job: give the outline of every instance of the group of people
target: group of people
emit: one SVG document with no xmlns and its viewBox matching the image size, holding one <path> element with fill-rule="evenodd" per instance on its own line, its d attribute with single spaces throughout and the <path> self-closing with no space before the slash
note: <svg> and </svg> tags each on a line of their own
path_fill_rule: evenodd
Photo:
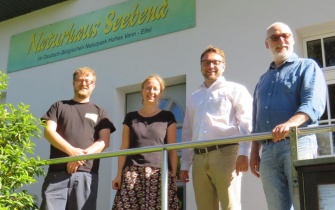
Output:
<svg viewBox="0 0 335 210">
<path fill-rule="evenodd" d="M 234 82 L 226 81 L 222 75 L 225 69 L 225 53 L 217 47 L 210 46 L 200 55 L 200 66 L 204 81 L 197 91 L 193 93 L 187 101 L 182 133 L 182 142 L 209 140 L 253 133 L 272 132 L 272 139 L 230 144 L 223 144 L 199 148 L 182 149 L 179 178 L 182 183 L 189 182 L 189 170 L 192 165 L 192 176 L 197 210 L 240 210 L 241 178 L 243 173 L 250 169 L 253 174 L 261 179 L 269 210 L 288 210 L 292 208 L 292 198 L 293 194 L 291 172 L 289 128 L 293 126 L 305 127 L 317 125 L 318 120 L 324 112 L 327 86 L 322 72 L 314 60 L 298 57 L 294 52 L 294 38 L 289 26 L 281 22 L 275 22 L 266 29 L 265 45 L 273 59 L 267 71 L 260 77 L 252 97 L 245 86 Z M 46 121 L 44 136 L 51 143 L 50 158 L 56 158 L 89 154 L 101 152 L 109 146 L 110 133 L 116 130 L 105 109 L 90 102 L 89 98 L 95 86 L 96 76 L 92 69 L 85 67 L 77 69 L 73 75 L 74 99 L 55 102 L 42 118 Z M 99 159 L 50 165 L 42 189 L 41 210 L 92 210 L 96 209 L 98 182 Z M 158 75 L 149 75 L 141 85 L 142 107 L 137 111 L 127 113 L 123 122 L 121 149 L 125 149 L 176 143 L 176 121 L 172 112 L 159 109 L 159 103 L 165 88 L 164 80 Z M 161 152 L 154 152 L 119 157 L 116 177 L 112 182 L 112 188 L 117 190 L 112 210 L 128 209 L 161 209 L 160 185 L 161 171 Z M 177 152 L 171 150 L 168 154 L 168 209 L 179 209 L 178 204 L 176 180 L 178 159 Z M 299 159 L 314 158 L 317 154 L 317 140 L 315 134 L 299 136 L 299 145 L 298 149 Z"/>
</svg>

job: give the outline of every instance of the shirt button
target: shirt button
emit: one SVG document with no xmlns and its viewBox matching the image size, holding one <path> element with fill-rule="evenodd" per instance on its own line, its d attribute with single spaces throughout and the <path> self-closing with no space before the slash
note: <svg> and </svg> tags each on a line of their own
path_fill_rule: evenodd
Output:
<svg viewBox="0 0 335 210">
<path fill-rule="evenodd" d="M 272 93 L 268 93 L 269 97 L 271 94 Z"/>
<path fill-rule="evenodd" d="M 265 109 L 268 109 L 268 106 L 266 106 Z"/>
<path fill-rule="evenodd" d="M 266 121 L 267 125 L 269 122 L 270 121 Z"/>
</svg>

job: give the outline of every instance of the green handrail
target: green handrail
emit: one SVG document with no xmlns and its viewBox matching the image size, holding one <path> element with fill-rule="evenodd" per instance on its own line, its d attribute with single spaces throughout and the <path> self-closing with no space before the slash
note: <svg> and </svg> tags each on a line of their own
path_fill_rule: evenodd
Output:
<svg viewBox="0 0 335 210">
<path fill-rule="evenodd" d="M 231 137 L 213 140 L 197 141 L 186 142 L 146 147 L 105 152 L 94 154 L 82 155 L 78 156 L 50 159 L 42 161 L 42 164 L 45 165 L 55 164 L 83 160 L 97 159 L 115 157 L 120 156 L 133 155 L 142 153 L 157 152 L 162 151 L 162 169 L 161 167 L 162 175 L 162 194 L 161 192 L 162 200 L 162 210 L 168 210 L 167 195 L 167 173 L 168 169 L 166 164 L 168 159 L 167 156 L 167 151 L 170 150 L 183 149 L 187 148 L 206 147 L 221 144 L 228 144 L 244 142 L 249 141 L 254 141 L 270 139 L 272 138 L 271 132 L 267 132 L 263 133 L 260 133 L 245 135 Z M 324 125 L 320 126 L 299 128 L 293 127 L 290 130 L 290 137 L 294 138 L 292 142 L 297 142 L 298 135 L 305 135 L 314 133 L 331 132 L 335 132 L 335 125 Z M 292 164 L 294 167 L 297 162 L 297 159 L 292 159 Z M 296 154 L 293 154 L 293 157 L 296 157 Z M 295 202 L 299 202 L 296 199 Z M 292 132 L 297 132 L 293 134 Z"/>
</svg>

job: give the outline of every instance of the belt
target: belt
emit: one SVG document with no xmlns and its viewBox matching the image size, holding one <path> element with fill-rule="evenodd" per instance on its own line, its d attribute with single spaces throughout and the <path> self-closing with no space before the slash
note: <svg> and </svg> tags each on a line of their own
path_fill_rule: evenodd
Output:
<svg viewBox="0 0 335 210">
<path fill-rule="evenodd" d="M 210 152 L 214 150 L 217 150 L 221 148 L 234 145 L 239 145 L 236 143 L 232 143 L 234 144 L 227 144 L 217 145 L 206 147 L 198 148 L 194 148 L 194 153 L 197 154 L 205 154 Z"/>
<path fill-rule="evenodd" d="M 275 143 L 276 143 L 278 142 L 273 142 L 273 139 L 267 139 L 259 141 L 261 142 L 261 144 Z M 290 140 L 289 137 L 287 137 L 282 140 Z"/>
</svg>

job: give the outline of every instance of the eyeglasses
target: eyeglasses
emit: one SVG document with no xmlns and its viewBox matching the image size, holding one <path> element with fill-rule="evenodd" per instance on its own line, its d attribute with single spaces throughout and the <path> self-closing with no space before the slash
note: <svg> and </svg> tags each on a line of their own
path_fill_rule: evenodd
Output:
<svg viewBox="0 0 335 210">
<path fill-rule="evenodd" d="M 88 85 L 90 85 L 94 83 L 94 81 L 93 80 L 85 79 L 76 79 L 75 82 L 79 83 L 77 84 L 82 84 L 84 82 Z"/>
<path fill-rule="evenodd" d="M 282 33 L 284 34 L 273 35 L 267 38 L 267 39 L 271 39 L 271 41 L 275 42 L 277 41 L 281 38 L 286 39 L 284 40 L 288 40 L 290 38 L 291 34 L 287 33 Z"/>
<path fill-rule="evenodd" d="M 202 60 L 201 63 L 203 66 L 210 66 L 212 64 L 215 66 L 217 66 L 221 64 L 221 63 L 225 63 L 223 61 L 217 60 Z"/>
</svg>

